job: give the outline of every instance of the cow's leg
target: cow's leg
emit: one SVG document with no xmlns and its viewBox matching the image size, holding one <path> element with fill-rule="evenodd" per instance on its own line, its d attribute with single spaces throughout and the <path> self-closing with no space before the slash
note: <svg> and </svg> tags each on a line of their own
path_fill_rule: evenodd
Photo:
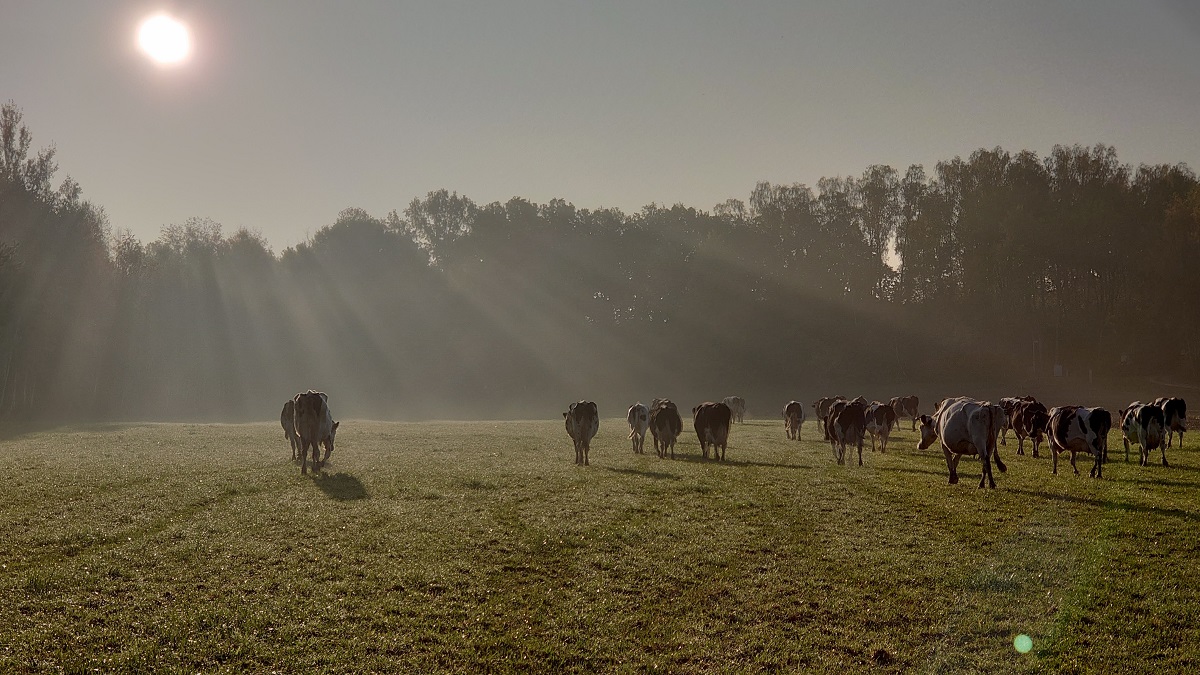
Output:
<svg viewBox="0 0 1200 675">
<path fill-rule="evenodd" d="M 1077 453 L 1075 450 L 1070 451 L 1070 456 L 1071 464 L 1073 469 L 1074 475 L 1079 475 L 1079 471 L 1077 467 L 1076 461 Z"/>
<path fill-rule="evenodd" d="M 1095 450 L 1094 454 L 1094 463 L 1089 473 L 1090 477 L 1097 478 L 1102 478 L 1103 461 L 1103 448 Z"/>
<path fill-rule="evenodd" d="M 980 488 L 984 488 L 990 482 L 990 487 L 995 488 L 994 478 L 992 476 L 991 466 L 989 453 L 985 452 L 979 453 L 981 462 L 981 479 L 979 485 Z"/>
<path fill-rule="evenodd" d="M 1165 456 L 1165 448 L 1160 444 L 1160 450 L 1162 454 L 1162 465 L 1165 467 L 1169 467 L 1168 461 Z"/>
<path fill-rule="evenodd" d="M 589 465 L 589 461 L 588 456 L 590 448 L 590 441 L 585 441 L 583 444 L 583 454 L 584 460 L 583 462 L 585 466 Z"/>
<path fill-rule="evenodd" d="M 956 469 L 958 462 L 958 456 L 951 452 L 950 450 L 943 446 L 943 451 L 944 453 L 949 475 L 949 484 L 958 484 L 958 477 Z"/>
<path fill-rule="evenodd" d="M 1123 437 L 1123 442 L 1125 449 L 1125 462 L 1128 463 L 1129 459 L 1130 444 L 1128 439 Z"/>
<path fill-rule="evenodd" d="M 1014 433 L 1018 440 L 1018 446 L 1017 455 L 1023 455 L 1025 454 L 1023 449 L 1024 437 L 1019 434 Z"/>
<path fill-rule="evenodd" d="M 1006 446 L 1006 442 L 1007 428 L 1002 428 L 1001 433 L 1000 440 L 1000 444 Z"/>
<path fill-rule="evenodd" d="M 314 472 L 321 469 L 320 456 L 320 442 L 314 440 L 312 444 L 312 464 Z"/>
<path fill-rule="evenodd" d="M 322 467 L 326 464 L 332 451 L 333 447 L 332 443 L 328 440 L 323 441 L 324 449 L 324 453 L 321 459 Z"/>
<path fill-rule="evenodd" d="M 863 445 L 864 445 L 861 433 L 858 439 L 857 445 L 858 453 L 858 466 L 864 466 L 862 458 Z"/>
<path fill-rule="evenodd" d="M 302 474 L 307 474 L 307 446 L 304 440 L 301 439 L 300 459 L 302 466 Z"/>
</svg>

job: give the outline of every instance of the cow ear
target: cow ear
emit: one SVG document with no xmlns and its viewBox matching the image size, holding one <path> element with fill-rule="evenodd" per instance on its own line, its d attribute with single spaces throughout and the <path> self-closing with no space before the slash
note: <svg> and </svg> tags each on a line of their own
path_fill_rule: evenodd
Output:
<svg viewBox="0 0 1200 675">
<path fill-rule="evenodd" d="M 562 412 L 563 416 L 565 419 L 568 415 L 568 413 L 566 412 Z"/>
<path fill-rule="evenodd" d="M 337 430 L 340 424 L 340 422 L 334 422 L 332 426 L 333 431 L 334 430 Z"/>
</svg>

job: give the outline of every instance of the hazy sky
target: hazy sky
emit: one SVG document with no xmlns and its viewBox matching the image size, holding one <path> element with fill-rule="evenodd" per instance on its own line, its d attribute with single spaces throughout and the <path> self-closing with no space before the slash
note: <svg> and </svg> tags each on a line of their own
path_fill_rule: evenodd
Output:
<svg viewBox="0 0 1200 675">
<path fill-rule="evenodd" d="M 981 2 L 899 1 L 877 2 L 574 0 L 457 2 L 204 0 L 168 2 L 80 0 L 4 0 L 0 16 L 0 99 L 20 105 L 38 146 L 57 145 L 60 171 L 80 181 L 86 198 L 105 208 L 113 225 L 152 241 L 162 226 L 198 216 L 262 232 L 278 252 L 335 220 L 340 209 L 353 206 L 381 216 L 438 187 L 458 191 L 481 204 L 518 195 L 541 203 L 560 196 L 582 208 L 613 206 L 632 212 L 651 202 L 708 208 L 731 197 L 745 199 L 756 181 L 815 183 L 820 177 L 861 173 L 871 163 L 927 165 L 988 146 L 1047 154 L 1054 144 L 1112 144 L 1127 164 L 1184 162 L 1200 170 L 1200 6 L 1190 0 Z M 196 48 L 188 64 L 168 70 L 151 64 L 134 46 L 138 20 L 163 8 L 190 23 Z"/>
</svg>

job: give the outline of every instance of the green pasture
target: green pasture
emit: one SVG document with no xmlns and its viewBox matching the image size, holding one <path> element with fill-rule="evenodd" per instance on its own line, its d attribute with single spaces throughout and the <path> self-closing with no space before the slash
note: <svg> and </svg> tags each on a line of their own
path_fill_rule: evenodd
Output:
<svg viewBox="0 0 1200 675">
<path fill-rule="evenodd" d="M 344 420 L 326 472 L 302 477 L 278 425 L 114 425 L 31 433 L 0 440 L 0 625 L 0 672 L 728 672 L 1024 672 L 1073 673 L 1196 672 L 1200 667 L 1200 460 L 1193 441 L 1167 452 L 1172 466 L 1126 464 L 1117 433 L 1103 481 L 1072 475 L 1065 460 L 1054 477 L 1047 457 L 1016 456 L 1014 442 L 1000 449 L 1009 467 L 994 490 L 978 490 L 979 462 L 963 459 L 960 485 L 950 486 L 941 454 L 919 450 L 905 420 L 888 454 L 864 452 L 866 466 L 838 466 L 810 421 L 800 442 L 786 441 L 781 420 L 753 420 L 733 428 L 726 462 L 702 461 L 695 435 L 687 427 L 675 461 L 631 453 L 624 421 L 604 418 L 587 468 L 576 465 L 560 418 L 542 421 L 396 423 Z M 1033 647 L 1020 654 L 1013 642 L 1024 634 Z"/>
</svg>

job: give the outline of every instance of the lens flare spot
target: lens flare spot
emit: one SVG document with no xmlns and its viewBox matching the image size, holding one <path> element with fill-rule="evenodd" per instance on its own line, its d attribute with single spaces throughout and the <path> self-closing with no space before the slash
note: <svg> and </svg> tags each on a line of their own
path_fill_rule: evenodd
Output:
<svg viewBox="0 0 1200 675">
<path fill-rule="evenodd" d="M 1033 646 L 1032 638 L 1025 634 L 1019 634 L 1014 640 L 1014 648 L 1020 653 L 1024 654 L 1030 652 Z"/>
</svg>

